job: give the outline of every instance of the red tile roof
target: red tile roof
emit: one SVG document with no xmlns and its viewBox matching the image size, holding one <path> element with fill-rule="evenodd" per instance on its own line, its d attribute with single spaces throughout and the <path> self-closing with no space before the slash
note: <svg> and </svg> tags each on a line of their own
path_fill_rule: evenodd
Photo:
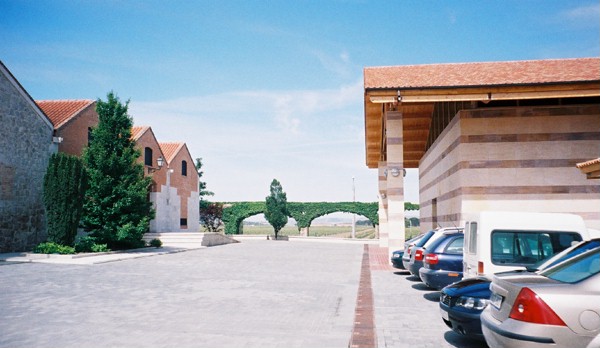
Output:
<svg viewBox="0 0 600 348">
<path fill-rule="evenodd" d="M 131 139 L 135 141 L 139 140 L 139 138 L 151 127 L 147 126 L 133 126 L 131 130 Z"/>
<path fill-rule="evenodd" d="M 78 114 L 90 105 L 94 103 L 94 100 L 40 100 L 35 103 L 41 108 L 51 121 L 55 129 L 59 128 Z"/>
<path fill-rule="evenodd" d="M 185 146 L 185 143 L 175 142 L 170 142 L 164 143 L 160 142 L 159 145 L 164 155 L 167 162 L 167 163 L 171 163 L 171 162 L 183 146 Z"/>
<path fill-rule="evenodd" d="M 365 67 L 364 72 L 364 89 L 389 88 L 407 89 L 414 88 L 424 88 L 496 86 L 578 82 L 600 81 L 600 57 L 590 58 L 542 60 L 496 62 L 466 63 L 419 65 L 376 67 Z"/>
<path fill-rule="evenodd" d="M 600 158 L 596 158 L 585 162 L 578 163 L 577 162 L 576 167 L 580 169 L 582 168 L 589 167 L 595 164 L 600 164 Z"/>
</svg>

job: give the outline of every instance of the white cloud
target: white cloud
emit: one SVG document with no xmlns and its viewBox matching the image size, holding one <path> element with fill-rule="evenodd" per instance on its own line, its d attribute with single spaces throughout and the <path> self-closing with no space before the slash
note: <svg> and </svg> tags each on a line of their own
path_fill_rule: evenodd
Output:
<svg viewBox="0 0 600 348">
<path fill-rule="evenodd" d="M 136 124 L 151 126 L 159 141 L 181 141 L 186 142 L 193 157 L 202 157 L 205 171 L 204 178 L 210 190 L 215 192 L 214 200 L 263 200 L 267 194 L 270 181 L 275 178 L 281 181 L 290 201 L 347 201 L 351 199 L 351 177 L 357 177 L 357 200 L 376 201 L 377 171 L 366 168 L 364 156 L 364 141 L 362 95 L 362 81 L 358 80 L 354 83 L 334 89 L 273 91 L 269 90 L 242 91 L 158 101 L 131 101 L 130 112 Z"/>
<path fill-rule="evenodd" d="M 598 25 L 598 19 L 600 16 L 600 4 L 596 3 L 596 4 L 583 5 L 566 10 L 561 13 L 561 18 L 568 20 L 572 24 L 579 26 Z"/>
</svg>

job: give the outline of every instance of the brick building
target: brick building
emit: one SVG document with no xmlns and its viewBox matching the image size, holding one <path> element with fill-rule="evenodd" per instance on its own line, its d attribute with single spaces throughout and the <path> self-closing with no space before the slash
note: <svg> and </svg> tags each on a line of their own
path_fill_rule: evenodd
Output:
<svg viewBox="0 0 600 348">
<path fill-rule="evenodd" d="M 53 126 L 51 122 L 5 65 L 0 60 L 0 252 L 5 252 L 31 250 L 34 245 L 46 240 L 47 235 L 45 211 L 43 203 L 43 179 L 51 154 L 56 151 L 56 147 L 53 143 Z"/>
<path fill-rule="evenodd" d="M 380 222 L 380 243 L 392 249 L 401 249 L 404 241 L 404 182 L 402 173 L 404 168 L 419 168 L 419 180 L 421 229 L 425 230 L 440 226 L 461 226 L 469 215 L 486 210 L 553 212 L 573 213 L 582 216 L 589 228 L 600 228 L 600 187 L 596 180 L 588 180 L 575 165 L 600 156 L 600 58 L 568 59 L 379 67 L 372 67 L 364 69 L 366 156 L 366 166 L 379 170 Z"/>
<path fill-rule="evenodd" d="M 77 156 L 81 156 L 83 149 L 88 145 L 92 128 L 98 124 L 98 115 L 95 110 L 96 106 L 96 102 L 92 100 L 42 100 L 36 102 L 39 106 L 49 118 L 54 126 L 54 136 L 58 138 L 62 139 L 58 146 L 58 151 L 68 154 Z"/>
<path fill-rule="evenodd" d="M 139 161 L 145 165 L 145 174 L 151 176 L 153 180 L 149 199 L 153 202 L 156 214 L 154 219 L 150 222 L 150 232 L 179 232 L 184 231 L 199 232 L 199 179 L 191 156 L 185 143 L 158 143 L 150 126 L 135 126 L 132 130 L 132 136 L 141 152 Z"/>
</svg>

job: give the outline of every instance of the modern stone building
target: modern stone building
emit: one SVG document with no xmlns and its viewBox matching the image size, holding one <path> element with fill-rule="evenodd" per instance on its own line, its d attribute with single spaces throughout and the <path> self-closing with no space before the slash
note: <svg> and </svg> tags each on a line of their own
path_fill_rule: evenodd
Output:
<svg viewBox="0 0 600 348">
<path fill-rule="evenodd" d="M 43 203 L 43 179 L 51 154 L 56 151 L 56 146 L 53 142 L 53 124 L 2 62 L 0 62 L 0 252 L 5 252 L 31 250 L 33 246 L 47 239 L 45 211 Z"/>
<path fill-rule="evenodd" d="M 426 230 L 439 226 L 461 226 L 468 215 L 485 210 L 553 212 L 573 213 L 582 216 L 589 227 L 600 229 L 600 186 L 597 180 L 588 180 L 575 165 L 600 157 L 600 58 L 548 60 L 376 67 L 364 68 L 366 159 L 367 166 L 379 170 L 380 222 L 380 243 L 392 250 L 402 248 L 405 237 L 403 204 L 404 200 L 403 169 L 419 168 L 421 230 Z"/>
<path fill-rule="evenodd" d="M 52 122 L 54 126 L 54 137 L 59 138 L 60 142 L 57 151 L 76 156 L 81 156 L 83 150 L 89 143 L 92 128 L 98 125 L 98 115 L 95 110 L 96 106 L 96 102 L 92 100 L 44 100 L 36 102 Z"/>
</svg>

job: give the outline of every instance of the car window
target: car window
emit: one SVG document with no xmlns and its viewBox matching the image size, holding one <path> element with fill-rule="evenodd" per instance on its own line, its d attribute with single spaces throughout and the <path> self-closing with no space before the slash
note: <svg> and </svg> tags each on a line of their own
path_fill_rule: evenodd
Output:
<svg viewBox="0 0 600 348">
<path fill-rule="evenodd" d="M 464 238 L 465 237 L 462 236 L 455 238 L 448 244 L 446 248 L 445 253 L 452 254 L 462 254 L 463 252 Z"/>
<path fill-rule="evenodd" d="M 529 231 L 493 230 L 491 239 L 492 257 L 492 263 L 502 265 L 507 264 L 532 265 L 548 258 L 570 246 L 572 242 L 582 240 L 580 235 L 573 232 Z"/>
<path fill-rule="evenodd" d="M 547 269 L 545 271 L 541 271 L 540 274 L 554 280 L 567 283 L 575 283 L 586 279 L 596 274 L 600 273 L 600 247 L 592 250 L 588 251 L 570 259 L 563 263 Z"/>
<path fill-rule="evenodd" d="M 424 246 L 431 237 L 435 232 L 433 231 L 428 231 L 415 245 L 416 247 L 420 247 Z"/>
<path fill-rule="evenodd" d="M 588 250 L 600 247 L 600 240 L 595 240 L 591 241 L 588 241 L 580 244 L 570 250 L 565 252 L 562 256 L 556 255 L 558 258 L 551 260 L 543 260 L 537 263 L 530 268 L 527 269 L 533 271 L 540 269 L 545 269 L 559 263 L 571 258 L 584 252 Z M 549 262 L 546 264 L 544 263 Z"/>
</svg>

